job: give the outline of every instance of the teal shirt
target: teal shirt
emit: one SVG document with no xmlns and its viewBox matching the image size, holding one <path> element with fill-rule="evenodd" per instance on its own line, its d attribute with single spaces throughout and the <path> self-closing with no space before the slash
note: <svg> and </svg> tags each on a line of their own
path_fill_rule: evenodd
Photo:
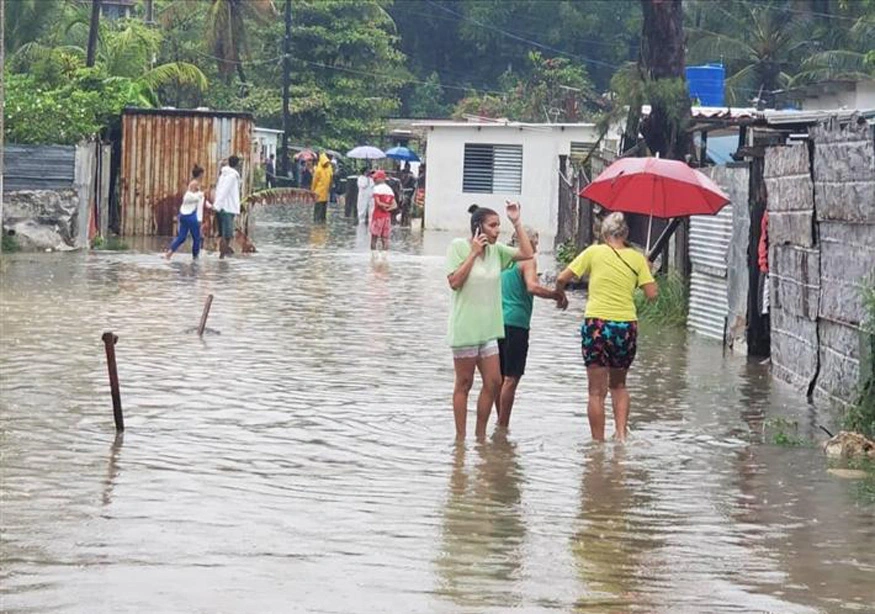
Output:
<svg viewBox="0 0 875 614">
<path fill-rule="evenodd" d="M 517 263 L 513 263 L 510 268 L 503 270 L 501 275 L 502 295 L 502 301 L 504 322 L 505 326 L 512 326 L 529 330 L 533 307 L 533 295 L 529 293 L 521 270 Z"/>
</svg>

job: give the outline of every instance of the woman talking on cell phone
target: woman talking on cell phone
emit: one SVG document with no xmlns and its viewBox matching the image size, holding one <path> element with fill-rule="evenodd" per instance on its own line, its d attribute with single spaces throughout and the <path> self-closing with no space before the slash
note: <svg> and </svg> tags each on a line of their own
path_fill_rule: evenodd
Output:
<svg viewBox="0 0 875 614">
<path fill-rule="evenodd" d="M 475 367 L 481 373 L 482 387 L 477 403 L 477 420 L 475 434 L 478 439 L 485 437 L 487 423 L 492 406 L 501 389 L 502 381 L 497 340 L 504 337 L 501 289 L 501 271 L 510 266 L 512 262 L 532 259 L 533 248 L 520 220 L 520 207 L 518 203 L 507 202 L 506 213 L 517 234 L 519 248 L 497 243 L 500 230 L 500 219 L 498 213 L 491 209 L 475 205 L 469 206 L 471 239 L 456 238 L 447 250 L 446 269 L 448 281 L 452 291 L 448 338 L 453 353 L 455 376 L 453 408 L 457 440 L 465 439 L 466 431 L 468 395 L 473 384 Z"/>
</svg>

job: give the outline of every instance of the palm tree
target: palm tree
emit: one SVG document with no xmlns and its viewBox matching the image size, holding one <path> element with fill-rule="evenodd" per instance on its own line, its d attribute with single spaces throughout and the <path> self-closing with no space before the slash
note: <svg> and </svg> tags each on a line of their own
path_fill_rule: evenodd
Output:
<svg viewBox="0 0 875 614">
<path fill-rule="evenodd" d="M 61 5 L 60 0 L 16 0 L 12 2 L 5 2 L 5 38 L 4 42 L 6 51 L 12 53 L 24 45 L 37 40 L 48 28 L 54 21 L 54 17 Z"/>
<path fill-rule="evenodd" d="M 812 45 L 805 32 L 811 24 L 803 15 L 780 10 L 780 6 L 747 3 L 730 5 L 718 2 L 698 3 L 697 8 L 706 14 L 697 12 L 696 19 L 702 25 L 690 28 L 689 56 L 692 62 L 707 62 L 722 61 L 727 67 L 726 93 L 728 104 L 749 100 L 760 93 L 767 94 L 788 85 L 801 64 L 804 53 Z"/>
<path fill-rule="evenodd" d="M 271 17 L 278 14 L 272 0 L 210 0 L 211 4 L 207 13 L 207 42 L 222 75 L 230 76 L 235 69 L 242 83 L 247 83 L 242 62 L 249 53 L 245 21 L 249 19 L 264 23 Z"/>
<path fill-rule="evenodd" d="M 819 40 L 828 39 L 827 45 L 818 45 L 822 50 L 814 53 L 802 63 L 801 70 L 793 79 L 793 84 L 832 79 L 859 79 L 872 78 L 875 73 L 875 53 L 872 42 L 875 38 L 875 0 L 867 2 L 842 3 L 838 6 L 845 14 L 835 16 L 845 18 L 846 22 L 854 19 L 851 29 L 846 29 L 843 24 L 840 28 L 826 27 L 827 37 L 815 37 Z"/>
<path fill-rule="evenodd" d="M 153 59 L 159 50 L 162 38 L 160 31 L 136 21 L 129 21 L 122 30 L 107 24 L 100 24 L 99 38 L 101 42 L 96 52 L 95 63 L 108 80 L 130 83 L 130 99 L 144 106 L 157 106 L 161 103 L 158 93 L 161 88 L 168 86 L 189 86 L 203 93 L 208 85 L 207 78 L 197 66 L 186 62 L 177 61 L 154 66 Z M 19 48 L 11 58 L 11 65 L 21 72 L 30 72 L 35 65 L 52 65 L 61 79 L 70 77 L 84 65 L 87 52 L 81 45 L 86 32 L 77 26 L 82 23 L 74 18 L 67 28 L 67 32 L 72 35 L 71 44 L 51 45 L 34 42 L 28 43 Z"/>
</svg>

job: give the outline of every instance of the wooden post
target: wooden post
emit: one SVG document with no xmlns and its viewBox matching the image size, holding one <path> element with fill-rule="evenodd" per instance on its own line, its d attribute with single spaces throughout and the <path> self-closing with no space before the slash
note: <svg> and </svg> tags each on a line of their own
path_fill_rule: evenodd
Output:
<svg viewBox="0 0 875 614">
<path fill-rule="evenodd" d="M 124 431 L 124 421 L 122 411 L 120 395 L 119 382 L 114 347 L 119 338 L 111 332 L 105 332 L 102 336 L 105 347 L 110 383 L 113 406 L 113 414 L 116 430 L 120 433 Z"/>
<path fill-rule="evenodd" d="M 213 295 L 211 293 L 207 298 L 204 307 L 200 321 L 197 331 L 198 336 L 202 336 L 204 332 L 207 320 L 213 299 Z"/>
</svg>

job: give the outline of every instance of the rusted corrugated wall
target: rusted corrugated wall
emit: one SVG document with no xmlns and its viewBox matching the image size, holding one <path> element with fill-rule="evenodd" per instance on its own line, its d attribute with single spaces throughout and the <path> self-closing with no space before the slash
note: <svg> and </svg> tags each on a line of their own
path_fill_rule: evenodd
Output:
<svg viewBox="0 0 875 614">
<path fill-rule="evenodd" d="M 178 209 L 195 164 L 205 168 L 203 184 L 211 189 L 215 186 L 221 160 L 233 154 L 242 157 L 241 171 L 244 197 L 251 190 L 252 180 L 251 158 L 254 121 L 249 114 L 186 110 L 142 109 L 128 109 L 123 114 L 120 194 L 122 234 L 126 236 L 168 236 L 175 233 Z"/>
</svg>

